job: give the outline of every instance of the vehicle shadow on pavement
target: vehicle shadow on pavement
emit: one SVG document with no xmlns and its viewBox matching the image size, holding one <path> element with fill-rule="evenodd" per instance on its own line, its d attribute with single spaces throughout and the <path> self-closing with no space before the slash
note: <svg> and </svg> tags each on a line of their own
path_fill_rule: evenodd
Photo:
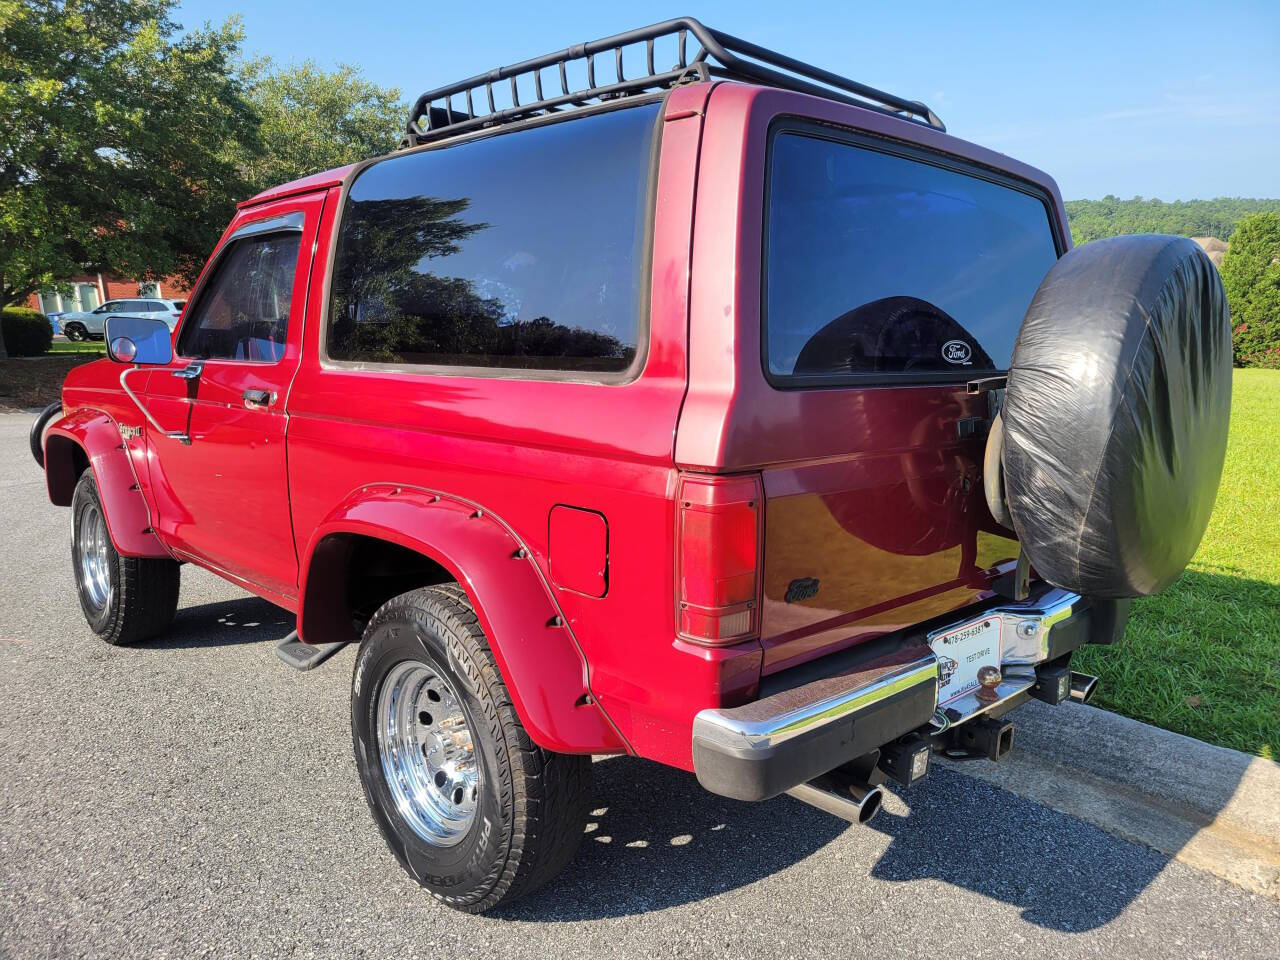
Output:
<svg viewBox="0 0 1280 960">
<path fill-rule="evenodd" d="M 1051 930 L 1069 933 L 1089 931 L 1112 921 L 1144 891 L 1167 864 L 1169 858 L 1144 846 L 1119 839 L 1094 826 L 960 773 L 935 768 L 924 781 L 909 790 L 894 789 L 912 810 L 909 816 L 884 811 L 867 826 L 892 839 L 888 848 L 869 871 L 875 879 L 900 882 L 935 879 L 1021 908 L 1023 920 Z"/>
<path fill-rule="evenodd" d="M 873 829 L 891 839 L 888 847 L 875 863 L 846 855 L 839 862 L 851 887 L 870 877 L 907 884 L 920 880 L 938 880 L 1021 908 L 1025 921 L 1062 932 L 1085 932 L 1110 922 L 1149 885 L 1167 862 L 1164 856 L 976 780 L 940 768 L 910 791 L 897 791 L 914 813 L 906 817 L 883 811 L 868 827 L 857 827 L 784 796 L 759 804 L 740 803 L 705 792 L 691 775 L 639 759 L 618 757 L 594 763 L 593 809 L 581 849 L 572 866 L 551 886 L 491 916 L 504 919 L 547 922 L 589 920 L 633 915 L 699 901 L 756 882 L 803 861 L 848 831 Z M 936 896 L 936 892 L 920 888 L 919 896 Z M 901 895 L 916 894 L 908 885 Z"/>
<path fill-rule="evenodd" d="M 180 607 L 171 626 L 163 636 L 144 645 L 148 649 L 159 650 L 190 649 L 237 645 L 279 640 L 294 629 L 294 617 L 283 609 L 257 597 L 246 597 L 225 601 Z"/>
<path fill-rule="evenodd" d="M 785 797 L 759 804 L 742 803 L 706 792 L 691 774 L 638 758 L 614 757 L 594 762 L 591 811 L 580 851 L 571 865 L 549 886 L 512 906 L 494 911 L 491 916 L 513 920 L 578 921 L 638 914 L 693 902 L 758 881 L 799 862 L 839 836 L 850 825 Z"/>
</svg>

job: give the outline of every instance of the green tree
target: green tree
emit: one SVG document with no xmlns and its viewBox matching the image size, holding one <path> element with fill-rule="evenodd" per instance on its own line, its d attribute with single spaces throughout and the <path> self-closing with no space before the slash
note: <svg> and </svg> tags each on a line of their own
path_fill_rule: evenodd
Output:
<svg viewBox="0 0 1280 960">
<path fill-rule="evenodd" d="M 1165 202 L 1160 200 L 1138 197 L 1122 200 L 1111 194 L 1099 200 L 1068 200 L 1065 205 L 1074 241 L 1078 244 L 1116 235 L 1142 233 L 1164 233 L 1191 237 L 1212 236 L 1222 240 L 1229 240 L 1237 223 L 1242 217 L 1259 212 L 1280 212 L 1280 199 L 1260 199 L 1225 197 L 1212 199 Z"/>
<path fill-rule="evenodd" d="M 254 80 L 250 95 L 260 119 L 259 136 L 264 149 L 250 152 L 244 165 L 247 178 L 258 191 L 314 173 L 390 152 L 400 142 L 408 107 L 401 102 L 399 89 L 380 87 L 365 80 L 357 68 L 343 65 L 328 73 L 310 60 L 278 69 L 264 58 L 251 66 Z"/>
<path fill-rule="evenodd" d="M 243 33 L 236 19 L 181 35 L 170 16 L 174 0 L 0 0 L 0 304 L 17 303 L 34 291 L 81 271 L 107 269 L 146 280 L 173 273 L 193 280 L 247 186 L 243 173 L 246 157 L 256 156 L 256 115 L 245 95 L 239 51 Z"/>
<path fill-rule="evenodd" d="M 1221 273 L 1231 312 L 1235 360 L 1242 365 L 1280 367 L 1280 213 L 1260 213 L 1240 219 L 1232 236 L 1230 246 L 1222 264 Z"/>
</svg>

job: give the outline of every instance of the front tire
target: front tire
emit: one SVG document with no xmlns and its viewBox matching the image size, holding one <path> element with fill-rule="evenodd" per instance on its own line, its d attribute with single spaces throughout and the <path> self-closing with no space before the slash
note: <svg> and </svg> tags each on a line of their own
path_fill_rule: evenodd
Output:
<svg viewBox="0 0 1280 960">
<path fill-rule="evenodd" d="M 442 903 L 464 912 L 480 913 L 523 897 L 551 879 L 571 861 L 581 839 L 589 797 L 590 757 L 554 753 L 535 746 L 520 723 L 479 622 L 461 587 L 454 584 L 418 589 L 387 601 L 373 616 L 364 633 L 353 676 L 351 707 L 355 759 L 369 807 L 392 852 L 407 872 Z"/>
<path fill-rule="evenodd" d="M 62 405 L 60 400 L 47 405 L 34 421 L 29 433 L 29 445 L 33 456 L 39 466 L 43 469 L 45 464 L 44 445 L 45 435 L 53 422 L 61 416 L 62 410 Z"/>
<path fill-rule="evenodd" d="M 73 569 L 82 609 L 90 628 L 104 641 L 113 645 L 127 645 L 151 639 L 165 631 L 173 620 L 177 607 L 180 582 L 180 565 L 169 559 L 124 557 L 116 551 L 109 535 L 104 511 L 91 469 L 86 469 L 77 484 L 72 499 L 73 534 L 72 539 Z"/>
</svg>

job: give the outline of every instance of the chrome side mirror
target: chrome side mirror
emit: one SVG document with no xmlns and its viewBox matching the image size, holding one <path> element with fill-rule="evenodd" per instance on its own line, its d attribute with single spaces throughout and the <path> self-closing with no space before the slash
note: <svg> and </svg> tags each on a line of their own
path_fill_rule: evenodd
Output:
<svg viewBox="0 0 1280 960">
<path fill-rule="evenodd" d="M 171 333 L 164 320 L 123 316 L 109 316 L 105 322 L 105 338 L 108 356 L 115 362 L 132 365 L 120 372 L 120 384 L 123 390 L 158 433 L 186 445 L 191 443 L 190 437 L 186 432 L 165 430 L 127 383 L 129 374 L 136 373 L 141 365 L 165 365 L 173 360 Z M 193 363 L 188 368 L 195 367 L 197 377 L 201 364 Z"/>
<path fill-rule="evenodd" d="M 124 336 L 119 336 L 107 346 L 112 359 L 127 363 L 133 362 L 136 356 L 137 348 L 132 340 Z"/>
<path fill-rule="evenodd" d="M 170 363 L 173 359 L 171 333 L 164 320 L 112 315 L 105 320 L 105 338 L 108 356 L 116 362 L 129 364 L 162 365 Z"/>
</svg>

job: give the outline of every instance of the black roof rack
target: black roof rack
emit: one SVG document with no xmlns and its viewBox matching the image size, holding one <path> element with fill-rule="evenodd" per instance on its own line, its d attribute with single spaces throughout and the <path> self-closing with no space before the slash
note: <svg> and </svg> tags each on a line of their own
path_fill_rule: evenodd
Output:
<svg viewBox="0 0 1280 960">
<path fill-rule="evenodd" d="M 706 26 L 688 17 L 665 21 L 503 67 L 422 94 L 412 106 L 402 146 L 409 147 L 481 129 L 637 94 L 666 89 L 682 82 L 716 77 L 741 80 L 803 92 L 883 112 L 945 131 L 945 125 L 927 105 L 873 88 Z M 623 48 L 644 43 L 646 71 L 632 78 L 624 77 Z M 669 70 L 655 68 L 655 41 L 674 37 L 677 59 Z M 612 80 L 602 84 L 596 81 L 596 55 L 612 52 Z M 566 67 L 578 60 L 586 68 L 586 86 L 571 88 Z M 558 92 L 544 95 L 542 71 L 553 67 L 558 69 Z M 495 99 L 495 85 L 508 80 L 511 105 L 499 107 Z M 531 81 L 535 99 L 522 103 L 517 81 Z M 692 58 L 687 57 L 690 35 L 700 46 Z M 465 97 L 465 110 L 453 101 L 460 96 Z M 483 112 L 476 112 L 478 98 Z"/>
</svg>

